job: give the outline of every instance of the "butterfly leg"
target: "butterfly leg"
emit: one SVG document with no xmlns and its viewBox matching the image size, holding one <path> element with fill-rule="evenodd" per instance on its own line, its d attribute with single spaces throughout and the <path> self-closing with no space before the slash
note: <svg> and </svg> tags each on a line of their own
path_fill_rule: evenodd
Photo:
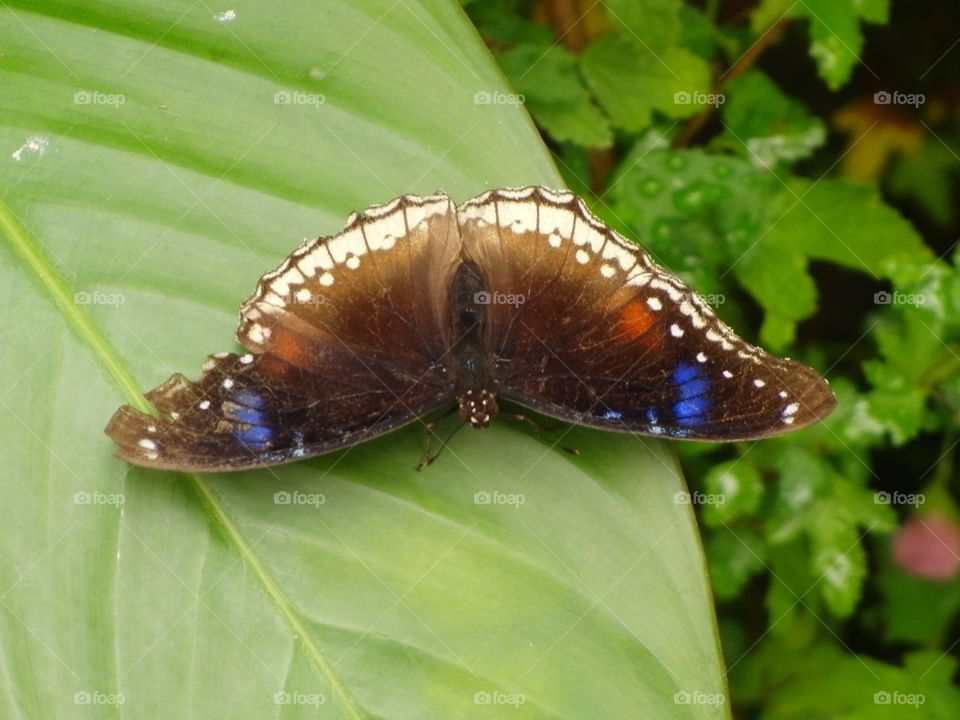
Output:
<svg viewBox="0 0 960 720">
<path fill-rule="evenodd" d="M 434 454 L 431 453 L 433 439 L 436 435 L 433 430 L 451 415 L 458 411 L 458 407 L 455 405 L 451 407 L 439 417 L 426 423 L 424 427 L 426 436 L 426 449 L 415 469 L 418 471 L 434 462 L 439 456 L 448 443 L 453 437 L 466 423 L 460 423 L 442 442 L 438 451 Z"/>
<path fill-rule="evenodd" d="M 547 425 L 542 424 L 522 413 L 502 413 L 502 415 L 517 421 L 522 422 L 530 426 L 534 431 L 538 435 L 549 432 L 554 432 L 564 427 L 563 423 L 558 422 Z M 574 447 L 561 445 L 559 448 L 572 455 L 580 455 L 580 450 Z"/>
</svg>

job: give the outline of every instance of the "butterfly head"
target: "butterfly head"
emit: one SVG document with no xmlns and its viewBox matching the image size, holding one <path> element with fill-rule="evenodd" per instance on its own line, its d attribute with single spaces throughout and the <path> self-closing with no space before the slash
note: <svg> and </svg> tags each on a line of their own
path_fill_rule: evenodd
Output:
<svg viewBox="0 0 960 720">
<path fill-rule="evenodd" d="M 488 427 L 491 421 L 500 411 L 494 395 L 485 389 L 479 390 L 468 389 L 458 397 L 459 415 L 464 421 L 468 421 L 474 428 L 483 428 Z"/>
</svg>

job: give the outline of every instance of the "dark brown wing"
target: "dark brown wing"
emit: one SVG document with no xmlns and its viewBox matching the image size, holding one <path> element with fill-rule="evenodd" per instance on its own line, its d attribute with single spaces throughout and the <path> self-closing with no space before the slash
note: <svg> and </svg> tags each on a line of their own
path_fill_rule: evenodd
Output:
<svg viewBox="0 0 960 720">
<path fill-rule="evenodd" d="M 647 254 L 597 220 L 573 194 L 535 187 L 512 190 L 495 190 L 463 204 L 457 212 L 465 253 L 486 271 L 492 304 L 488 311 L 489 341 L 493 350 L 497 394 L 546 414 L 570 422 L 613 430 L 707 440 L 758 438 L 787 432 L 819 420 L 831 410 L 836 401 L 825 380 L 802 364 L 770 355 L 738 338 L 693 291 L 650 259 Z"/>
<path fill-rule="evenodd" d="M 243 305 L 237 339 L 252 352 L 242 356 L 227 354 L 210 357 L 198 383 L 176 374 L 146 396 L 162 415 L 156 418 L 123 406 L 105 429 L 119 447 L 118 456 L 134 464 L 176 470 L 222 471 L 287 462 L 349 446 L 404 425 L 451 400 L 453 391 L 439 366 L 446 349 L 444 325 L 447 290 L 461 249 L 453 204 L 444 194 L 425 198 L 406 196 L 351 217 L 343 233 L 304 244 L 276 270 L 263 276 L 253 296 Z"/>
</svg>

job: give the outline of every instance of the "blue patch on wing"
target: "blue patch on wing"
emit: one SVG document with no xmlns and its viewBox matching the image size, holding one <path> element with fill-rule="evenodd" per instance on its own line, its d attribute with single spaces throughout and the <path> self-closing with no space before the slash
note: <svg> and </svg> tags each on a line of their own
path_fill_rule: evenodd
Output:
<svg viewBox="0 0 960 720">
<path fill-rule="evenodd" d="M 621 420 L 623 416 L 622 412 L 615 410 L 611 409 L 607 409 L 601 416 L 603 420 L 608 420 L 612 421 Z"/>
<path fill-rule="evenodd" d="M 234 437 L 245 445 L 254 450 L 261 450 L 267 448 L 274 431 L 270 428 L 257 425 L 241 425 L 233 430 Z"/>
<path fill-rule="evenodd" d="M 242 388 L 230 396 L 231 404 L 225 404 L 225 417 L 235 422 L 232 433 L 235 438 L 250 449 L 260 451 L 268 448 L 274 432 L 267 424 L 266 414 L 260 409 L 265 407 L 266 403 L 261 395 L 251 388 Z"/>
<path fill-rule="evenodd" d="M 679 399 L 673 404 L 673 412 L 677 424 L 683 426 L 697 427 L 705 424 L 706 416 L 711 404 L 707 393 L 710 385 L 709 380 L 703 377 L 700 367 L 690 364 L 682 363 L 677 366 L 672 375 L 672 379 L 677 388 Z"/>
</svg>

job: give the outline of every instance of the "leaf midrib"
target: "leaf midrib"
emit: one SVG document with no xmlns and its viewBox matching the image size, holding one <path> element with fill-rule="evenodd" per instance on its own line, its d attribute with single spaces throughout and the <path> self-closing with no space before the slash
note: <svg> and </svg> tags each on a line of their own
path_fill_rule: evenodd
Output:
<svg viewBox="0 0 960 720">
<path fill-rule="evenodd" d="M 82 307 L 73 301 L 73 292 L 55 268 L 42 253 L 19 219 L 5 203 L 0 200 L 0 234 L 9 241 L 15 253 L 24 260 L 28 269 L 38 280 L 70 327 L 87 346 L 115 383 L 128 403 L 145 412 L 153 411 L 143 396 L 132 374 L 118 353 Z M 360 708 L 321 651 L 276 582 L 244 539 L 208 484 L 197 474 L 183 474 L 203 502 L 208 516 L 234 547 L 244 562 L 252 571 L 284 620 L 294 639 L 298 640 L 312 662 L 329 683 L 335 695 L 339 698 L 351 717 L 359 720 L 368 716 Z"/>
</svg>

